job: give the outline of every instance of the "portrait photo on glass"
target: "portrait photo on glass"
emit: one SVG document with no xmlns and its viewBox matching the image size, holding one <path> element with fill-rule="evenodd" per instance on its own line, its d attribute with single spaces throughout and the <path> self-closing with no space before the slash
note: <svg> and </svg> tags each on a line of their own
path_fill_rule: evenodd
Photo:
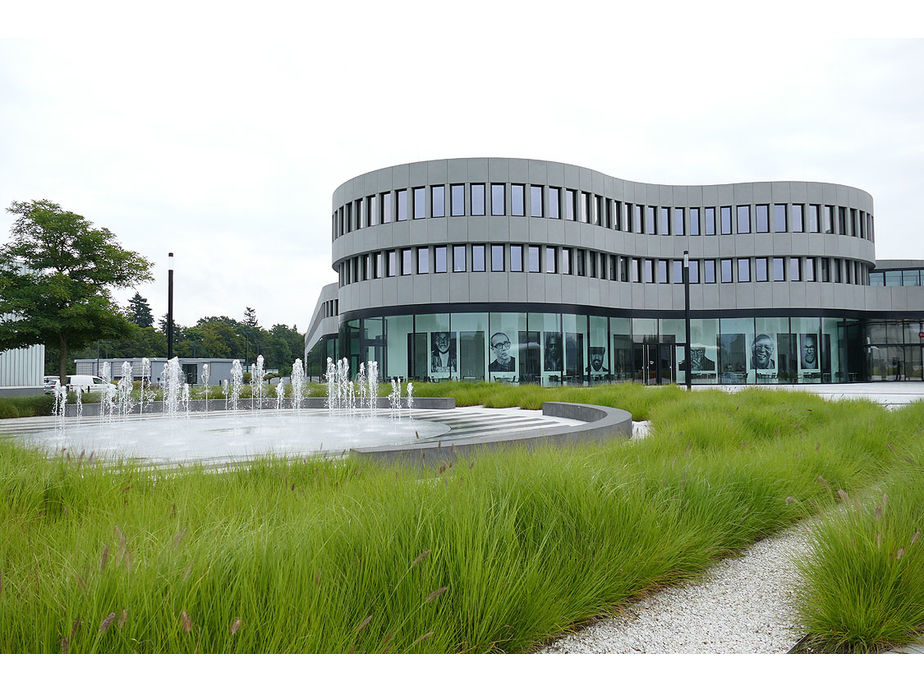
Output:
<svg viewBox="0 0 924 693">
<path fill-rule="evenodd" d="M 775 346 L 772 337 L 766 334 L 758 334 L 752 343 L 751 352 L 752 356 L 751 363 L 751 368 L 757 370 L 770 370 L 776 368 L 775 353 Z"/>
<path fill-rule="evenodd" d="M 704 372 L 715 371 L 715 361 L 707 357 L 705 347 L 692 347 L 690 350 L 690 368 L 691 372 Z M 684 359 L 679 366 L 680 370 L 686 370 L 686 360 Z"/>
<path fill-rule="evenodd" d="M 816 334 L 804 333 L 800 335 L 800 367 L 804 370 L 819 370 L 819 364 L 817 342 L 818 338 Z"/>
<path fill-rule="evenodd" d="M 456 338 L 455 333 L 451 333 L 444 331 L 431 332 L 431 374 L 449 374 L 457 372 Z"/>
<path fill-rule="evenodd" d="M 599 374 L 608 372 L 605 361 L 605 347 L 600 347 L 592 346 L 588 348 L 590 364 L 589 369 L 590 374 Z"/>
<path fill-rule="evenodd" d="M 491 335 L 490 344 L 492 359 L 489 365 L 489 371 L 496 372 L 515 372 L 516 368 L 515 358 L 511 355 L 514 348 L 507 334 L 503 332 L 496 332 Z"/>
<path fill-rule="evenodd" d="M 738 382 L 739 376 L 744 376 L 746 371 L 745 348 L 745 335 L 741 333 L 722 333 L 720 339 L 720 348 L 721 366 L 723 377 L 723 382 Z"/>
<path fill-rule="evenodd" d="M 561 371 L 563 363 L 562 355 L 563 356 L 561 339 L 561 334 L 557 332 L 544 332 L 544 361 L 543 366 L 545 371 Z"/>
</svg>

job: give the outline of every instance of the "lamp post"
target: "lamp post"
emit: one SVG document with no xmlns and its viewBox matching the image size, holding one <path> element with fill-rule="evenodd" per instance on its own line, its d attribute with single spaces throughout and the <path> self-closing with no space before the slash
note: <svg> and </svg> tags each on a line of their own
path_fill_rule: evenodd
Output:
<svg viewBox="0 0 924 693">
<path fill-rule="evenodd" d="M 173 340 L 174 332 L 173 309 L 173 285 L 174 263 L 174 256 L 173 252 L 168 252 L 168 299 L 167 322 L 167 360 L 173 359 Z"/>
<path fill-rule="evenodd" d="M 685 375 L 686 389 L 691 391 L 692 365 L 690 322 L 690 295 L 689 260 L 689 254 L 688 250 L 684 250 L 683 255 L 683 277 L 685 301 L 685 309 L 684 313 L 686 341 Z"/>
</svg>

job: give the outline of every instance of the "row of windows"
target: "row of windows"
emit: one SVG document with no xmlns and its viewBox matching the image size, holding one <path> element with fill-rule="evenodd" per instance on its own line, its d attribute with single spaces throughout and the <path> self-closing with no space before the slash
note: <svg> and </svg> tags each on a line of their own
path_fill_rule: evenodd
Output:
<svg viewBox="0 0 924 693">
<path fill-rule="evenodd" d="M 554 273 L 636 283 L 683 284 L 682 260 L 622 256 L 576 248 L 515 244 L 473 244 L 469 245 L 445 245 L 395 249 L 355 256 L 338 265 L 340 287 L 359 281 L 403 275 L 457 272 L 503 272 Z M 823 257 L 774 256 L 690 260 L 690 283 L 715 283 L 787 281 L 828 282 L 854 284 L 869 284 L 869 271 L 864 263 L 847 259 Z"/>
<path fill-rule="evenodd" d="M 869 276 L 870 284 L 876 286 L 924 286 L 924 270 L 914 269 L 899 269 L 897 270 L 878 270 L 870 271 Z"/>
<path fill-rule="evenodd" d="M 445 184 L 385 192 L 361 198 L 340 207 L 333 215 L 333 239 L 355 230 L 395 221 L 453 216 L 525 216 L 576 221 L 639 234 L 684 236 L 801 232 L 837 234 L 873 240 L 873 217 L 864 211 L 843 206 L 795 203 L 784 203 L 707 207 L 682 207 L 647 205 L 624 202 L 580 190 L 550 186 L 497 183 L 449 184 L 448 210 Z"/>
<path fill-rule="evenodd" d="M 322 306 L 323 317 L 326 318 L 335 316 L 339 314 L 339 299 L 333 299 L 324 302 Z"/>
</svg>

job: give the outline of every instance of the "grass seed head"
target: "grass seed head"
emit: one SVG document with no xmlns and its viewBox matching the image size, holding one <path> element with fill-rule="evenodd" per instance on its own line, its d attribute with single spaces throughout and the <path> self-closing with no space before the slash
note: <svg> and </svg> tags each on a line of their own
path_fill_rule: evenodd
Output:
<svg viewBox="0 0 924 693">
<path fill-rule="evenodd" d="M 183 628 L 186 633 L 191 633 L 192 624 L 191 620 L 186 610 L 181 611 L 181 624 Z"/>
<path fill-rule="evenodd" d="M 374 615 L 370 614 L 369 614 L 362 622 L 358 628 L 357 633 L 361 632 L 371 621 Z"/>
<path fill-rule="evenodd" d="M 838 494 L 842 501 L 844 502 L 848 502 L 849 500 L 848 494 L 842 489 L 838 489 Z"/>
<path fill-rule="evenodd" d="M 116 612 L 111 612 L 102 620 L 99 631 L 101 635 L 105 633 L 108 629 L 116 617 Z"/>
<path fill-rule="evenodd" d="M 448 586 L 444 586 L 430 593 L 426 598 L 424 603 L 428 603 L 432 601 L 444 593 L 448 590 Z"/>
<path fill-rule="evenodd" d="M 916 531 L 914 535 L 913 535 L 910 543 L 913 544 L 920 538 L 921 532 L 919 529 L 918 531 Z"/>
<path fill-rule="evenodd" d="M 231 626 L 231 636 L 234 636 L 239 630 L 242 624 L 242 619 L 239 617 L 234 620 Z"/>
<path fill-rule="evenodd" d="M 428 639 L 434 635 L 434 631 L 430 631 L 418 637 L 414 642 L 413 640 L 412 646 L 417 644 L 423 641 Z"/>
<path fill-rule="evenodd" d="M 127 620 L 128 614 L 128 609 L 123 609 L 120 616 L 117 626 L 121 630 L 125 624 Z"/>
<path fill-rule="evenodd" d="M 109 545 L 107 544 L 104 548 L 101 556 L 99 569 L 101 573 L 103 572 L 107 563 L 109 554 Z"/>
<path fill-rule="evenodd" d="M 430 554 L 430 549 L 427 549 L 419 554 L 412 562 L 411 567 L 415 566 Z"/>
</svg>

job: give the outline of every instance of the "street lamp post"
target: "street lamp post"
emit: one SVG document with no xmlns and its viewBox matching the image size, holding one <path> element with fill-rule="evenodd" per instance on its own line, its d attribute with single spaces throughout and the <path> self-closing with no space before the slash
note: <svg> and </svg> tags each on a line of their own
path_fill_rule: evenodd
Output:
<svg viewBox="0 0 924 693">
<path fill-rule="evenodd" d="M 174 255 L 172 251 L 168 255 L 168 299 L 167 322 L 167 359 L 173 359 L 173 340 L 174 332 L 173 309 L 173 285 L 174 263 Z"/>
<path fill-rule="evenodd" d="M 691 340 L 690 325 L 690 289 L 689 266 L 689 254 L 688 250 L 684 250 L 683 255 L 683 277 L 685 301 L 685 309 L 684 313 L 686 341 L 685 375 L 686 389 L 691 391 L 692 367 Z"/>
</svg>

